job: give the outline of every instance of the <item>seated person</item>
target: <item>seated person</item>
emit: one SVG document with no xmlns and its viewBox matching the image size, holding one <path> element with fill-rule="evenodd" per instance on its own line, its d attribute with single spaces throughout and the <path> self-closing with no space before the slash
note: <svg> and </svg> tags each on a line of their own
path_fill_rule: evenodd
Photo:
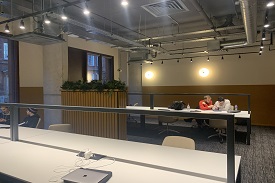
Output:
<svg viewBox="0 0 275 183">
<path fill-rule="evenodd" d="M 211 110 L 213 106 L 212 103 L 211 97 L 208 95 L 204 96 L 204 99 L 199 102 L 199 108 L 202 110 Z"/>
<path fill-rule="evenodd" d="M 211 110 L 213 106 L 212 103 L 211 97 L 209 95 L 205 95 L 203 100 L 199 101 L 199 109 L 204 110 Z M 209 120 L 207 119 L 196 119 L 196 120 L 198 127 L 209 126 L 209 124 L 208 126 Z"/>
<path fill-rule="evenodd" d="M 10 125 L 10 111 L 8 107 L 6 106 L 1 106 L 2 113 L 0 113 L 0 124 L 3 124 Z"/>
<path fill-rule="evenodd" d="M 226 99 L 222 98 L 224 97 L 219 96 L 217 101 L 215 103 L 213 107 L 213 110 L 227 111 L 231 109 L 231 105 L 230 100 Z"/>
<path fill-rule="evenodd" d="M 20 126 L 34 128 L 36 128 L 37 125 L 40 118 L 40 117 L 37 113 L 37 109 L 33 108 L 28 108 L 26 112 L 27 112 L 27 118 L 26 116 L 21 124 L 20 122 Z"/>
</svg>

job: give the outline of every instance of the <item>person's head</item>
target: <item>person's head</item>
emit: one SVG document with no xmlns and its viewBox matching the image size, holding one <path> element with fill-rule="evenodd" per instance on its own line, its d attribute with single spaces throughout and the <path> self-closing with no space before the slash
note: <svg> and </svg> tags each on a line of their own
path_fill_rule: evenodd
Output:
<svg viewBox="0 0 275 183">
<path fill-rule="evenodd" d="M 209 103 L 211 101 L 211 97 L 209 95 L 205 95 L 204 97 L 204 101 L 207 103 Z"/>
<path fill-rule="evenodd" d="M 37 109 L 35 108 L 27 108 L 27 112 L 26 110 L 28 116 L 32 116 L 37 113 Z"/>
<path fill-rule="evenodd" d="M 223 105 L 225 100 L 222 96 L 219 96 L 217 101 L 218 101 L 220 105 Z"/>
<path fill-rule="evenodd" d="M 10 113 L 9 112 L 9 108 L 6 106 L 1 106 L 1 109 L 4 114 Z"/>
</svg>

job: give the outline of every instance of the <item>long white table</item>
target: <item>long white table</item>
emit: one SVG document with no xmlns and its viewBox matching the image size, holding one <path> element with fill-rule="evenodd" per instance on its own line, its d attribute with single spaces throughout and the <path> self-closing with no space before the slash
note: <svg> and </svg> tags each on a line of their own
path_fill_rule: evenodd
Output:
<svg viewBox="0 0 275 183">
<path fill-rule="evenodd" d="M 44 130 L 19 127 L 19 137 L 20 141 L 13 141 L 7 142 L 7 138 L 10 134 L 9 129 L 0 129 L 0 140 L 4 139 L 6 143 L 0 143 L 1 152 L 0 161 L 0 172 L 24 180 L 32 182 L 49 182 L 50 178 L 61 177 L 61 175 L 54 172 L 61 165 L 75 168 L 74 164 L 77 158 L 76 153 L 85 149 L 89 149 L 96 153 L 106 155 L 111 158 L 110 160 L 101 160 L 92 164 L 87 167 L 91 168 L 102 166 L 100 169 L 114 172 L 110 182 L 193 182 L 211 183 L 226 182 L 227 171 L 226 170 L 227 158 L 225 154 L 214 153 L 192 150 L 168 147 L 111 139 L 89 136 Z M 239 169 L 241 157 L 235 155 L 235 174 L 237 180 L 237 173 Z M 112 158 L 116 160 L 112 164 Z"/>
<path fill-rule="evenodd" d="M 144 110 L 164 110 L 168 110 L 171 112 L 179 112 L 179 111 L 184 113 L 203 114 L 211 114 L 215 115 L 228 114 L 228 112 L 226 111 L 217 111 L 209 110 L 191 109 L 189 110 L 185 108 L 182 110 L 178 110 L 170 109 L 163 107 L 154 107 L 154 109 L 150 109 L 150 107 L 144 106 L 126 106 L 127 109 Z M 242 111 L 238 113 L 231 113 L 237 120 L 238 118 L 245 119 L 247 122 L 247 131 L 246 140 L 246 144 L 250 145 L 251 124 L 251 114 L 246 111 Z M 140 115 L 141 128 L 145 128 L 145 115 Z"/>
</svg>

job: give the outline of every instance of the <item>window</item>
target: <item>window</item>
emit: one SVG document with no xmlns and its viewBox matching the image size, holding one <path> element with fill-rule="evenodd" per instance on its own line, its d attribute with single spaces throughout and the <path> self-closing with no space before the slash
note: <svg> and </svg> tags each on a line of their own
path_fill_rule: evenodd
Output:
<svg viewBox="0 0 275 183">
<path fill-rule="evenodd" d="M 3 60 L 8 60 L 8 43 L 3 43 Z"/>
<path fill-rule="evenodd" d="M 96 80 L 109 81 L 114 79 L 114 68 L 113 57 L 94 53 L 88 53 L 87 56 L 87 81 L 90 82 L 93 80 Z"/>
</svg>

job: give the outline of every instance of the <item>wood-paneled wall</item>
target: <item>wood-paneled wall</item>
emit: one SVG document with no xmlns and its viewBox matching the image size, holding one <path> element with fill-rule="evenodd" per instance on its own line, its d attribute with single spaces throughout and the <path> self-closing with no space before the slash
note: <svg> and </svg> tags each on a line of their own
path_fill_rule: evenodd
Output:
<svg viewBox="0 0 275 183">
<path fill-rule="evenodd" d="M 126 124 L 127 116 L 126 114 L 106 113 L 92 112 L 70 111 L 63 111 L 63 123 L 73 124 L 72 125 L 75 133 L 103 137 L 119 139 L 127 139 L 127 128 Z M 127 92 L 114 92 L 111 94 L 107 92 L 96 92 L 66 91 L 62 91 L 61 94 L 62 101 L 62 105 L 77 106 L 107 107 L 114 108 L 125 108 L 126 106 Z"/>
<path fill-rule="evenodd" d="M 143 87 L 143 93 L 206 93 L 244 93 L 251 94 L 252 125 L 271 126 L 275 126 L 275 99 L 274 95 L 275 91 L 275 85 L 215 85 L 211 86 L 149 86 Z M 198 107 L 198 103 L 204 96 L 179 96 L 155 96 L 155 106 L 169 106 L 175 100 L 181 100 L 185 102 L 185 103 L 189 103 L 192 108 Z M 240 110 L 247 110 L 247 97 L 241 96 L 223 96 L 230 100 L 232 105 L 237 104 Z M 149 106 L 150 100 L 148 96 L 143 96 L 143 105 Z M 218 96 L 212 96 L 213 103 L 215 102 Z"/>
</svg>

